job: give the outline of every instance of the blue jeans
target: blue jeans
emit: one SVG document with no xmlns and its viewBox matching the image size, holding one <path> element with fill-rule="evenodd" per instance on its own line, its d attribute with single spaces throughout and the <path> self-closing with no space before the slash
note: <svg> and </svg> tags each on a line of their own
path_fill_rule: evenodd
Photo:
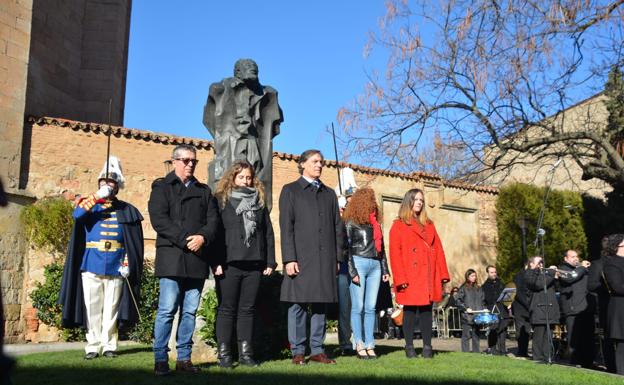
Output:
<svg viewBox="0 0 624 385">
<path fill-rule="evenodd" d="M 351 282 L 350 286 L 351 302 L 351 325 L 355 347 L 362 346 L 368 349 L 374 348 L 374 334 L 375 316 L 377 297 L 381 280 L 381 264 L 379 260 L 357 256 L 353 256 L 354 264 L 359 276 L 359 284 L 357 285 Z"/>
<path fill-rule="evenodd" d="M 190 360 L 193 342 L 192 338 L 195 327 L 196 314 L 199 304 L 205 279 L 177 278 L 162 278 L 160 281 L 159 304 L 155 320 L 154 337 L 154 344 L 153 349 L 156 362 L 168 361 L 168 354 L 169 350 L 168 343 L 171 335 L 172 323 L 176 313 L 180 308 L 180 312 L 176 337 L 177 361 L 183 361 Z"/>
</svg>

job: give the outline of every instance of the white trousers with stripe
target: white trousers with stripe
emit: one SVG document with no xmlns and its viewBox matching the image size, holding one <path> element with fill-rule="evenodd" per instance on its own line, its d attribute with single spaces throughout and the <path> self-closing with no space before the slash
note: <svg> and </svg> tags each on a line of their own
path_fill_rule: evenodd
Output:
<svg viewBox="0 0 624 385">
<path fill-rule="evenodd" d="M 119 304 L 123 286 L 123 278 L 119 277 L 98 275 L 88 272 L 82 272 L 82 280 L 84 299 L 87 315 L 87 344 L 85 348 L 86 353 L 101 353 L 105 351 L 116 351 L 118 339 L 117 321 Z"/>
</svg>

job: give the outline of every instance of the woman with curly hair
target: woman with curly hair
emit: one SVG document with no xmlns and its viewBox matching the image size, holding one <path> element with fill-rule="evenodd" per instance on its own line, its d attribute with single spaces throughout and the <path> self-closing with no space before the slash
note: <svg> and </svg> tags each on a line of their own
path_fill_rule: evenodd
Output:
<svg viewBox="0 0 624 385">
<path fill-rule="evenodd" d="M 624 375 L 624 234 L 614 234 L 609 236 L 607 243 L 607 254 L 610 256 L 605 259 L 603 270 L 610 296 L 607 311 L 607 326 L 608 336 L 613 342 L 615 346 L 615 367 L 618 374 Z"/>
<path fill-rule="evenodd" d="M 396 301 L 404 307 L 403 329 L 405 341 L 405 353 L 408 358 L 416 357 L 413 341 L 416 319 L 418 319 L 423 341 L 423 358 L 433 358 L 433 352 L 431 344 L 432 334 L 432 303 L 442 301 L 442 285 L 450 280 L 442 244 L 432 221 L 428 218 L 425 208 L 425 196 L 423 191 L 419 189 L 411 189 L 405 195 L 399 209 L 398 218 L 394 221 L 390 231 L 390 260 L 396 294 Z"/>
<path fill-rule="evenodd" d="M 361 359 L 377 359 L 374 349 L 374 338 L 373 334 L 376 302 L 381 280 L 387 282 L 390 277 L 383 244 L 383 235 L 379 221 L 381 220 L 378 206 L 376 202 L 375 193 L 371 188 L 362 188 L 355 192 L 343 215 L 348 239 L 348 268 L 351 279 L 350 289 L 351 303 L 351 325 L 357 357 Z"/>
<path fill-rule="evenodd" d="M 217 337 L 219 366 L 226 368 L 232 367 L 231 343 L 235 319 L 238 343 L 239 365 L 258 366 L 253 358 L 252 341 L 253 322 L 256 298 L 260 283 L 261 275 L 270 275 L 276 266 L 274 253 L 274 234 L 268 211 L 264 201 L 265 196 L 262 184 L 255 175 L 253 167 L 245 161 L 235 161 L 219 182 L 215 195 L 218 200 L 224 231 L 225 244 L 221 260 L 214 268 L 219 306 L 217 310 L 216 331 Z"/>
</svg>

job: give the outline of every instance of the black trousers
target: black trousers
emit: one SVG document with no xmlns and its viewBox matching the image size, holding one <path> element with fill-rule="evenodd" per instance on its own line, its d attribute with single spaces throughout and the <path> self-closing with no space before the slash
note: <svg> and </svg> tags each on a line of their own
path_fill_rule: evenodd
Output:
<svg viewBox="0 0 624 385">
<path fill-rule="evenodd" d="M 470 324 L 462 320 L 462 329 L 461 344 L 462 352 L 469 352 L 478 353 L 480 352 L 479 339 L 479 325 L 474 324 Z M 472 350 L 470 350 L 470 340 L 472 340 Z"/>
<path fill-rule="evenodd" d="M 403 332 L 406 346 L 413 346 L 413 339 L 417 319 L 419 323 L 419 327 L 423 341 L 423 346 L 431 346 L 432 336 L 432 304 L 421 306 L 403 306 Z"/>
<path fill-rule="evenodd" d="M 507 328 L 511 320 L 508 318 L 500 318 L 499 322 L 495 328 L 491 329 L 488 335 L 488 348 L 495 349 L 498 353 L 505 354 L 507 353 L 506 344 L 507 332 Z"/>
<path fill-rule="evenodd" d="M 574 365 L 580 365 L 586 368 L 592 368 L 594 357 L 594 317 L 593 313 L 585 311 L 576 315 L 568 315 L 565 320 L 566 325 L 568 349 L 570 354 L 570 362 Z"/>
<path fill-rule="evenodd" d="M 514 320 L 515 324 L 517 345 L 518 345 L 517 356 L 526 357 L 528 356 L 528 347 L 530 338 L 531 328 L 530 322 L 528 317 L 519 316 L 515 316 Z"/>
<path fill-rule="evenodd" d="M 217 342 L 220 344 L 224 343 L 230 344 L 232 339 L 235 321 L 236 322 L 237 340 L 251 342 L 252 340 L 254 315 L 256 298 L 260 284 L 261 274 L 261 268 L 254 264 L 249 265 L 241 264 L 229 264 L 223 267 L 225 268 L 223 275 L 216 278 L 216 287 L 219 305 L 218 305 L 216 325 Z"/>
<path fill-rule="evenodd" d="M 533 324 L 533 340 L 532 344 L 533 356 L 533 360 L 546 362 L 554 359 L 554 350 L 551 344 L 552 340 L 552 331 L 547 328 L 545 324 Z"/>
</svg>

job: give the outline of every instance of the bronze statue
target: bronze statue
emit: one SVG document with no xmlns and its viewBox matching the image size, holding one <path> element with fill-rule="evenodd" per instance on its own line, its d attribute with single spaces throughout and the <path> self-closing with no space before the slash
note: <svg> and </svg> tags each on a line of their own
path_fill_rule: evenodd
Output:
<svg viewBox="0 0 624 385">
<path fill-rule="evenodd" d="M 271 87 L 261 85 L 258 78 L 258 66 L 252 59 L 239 59 L 234 65 L 234 77 L 226 78 L 210 86 L 208 98 L 204 110 L 203 123 L 213 137 L 215 145 L 215 159 L 210 162 L 208 173 L 209 184 L 213 189 L 223 174 L 235 160 L 244 159 L 254 166 L 257 175 L 264 185 L 266 197 L 266 205 L 270 210 L 272 203 L 272 139 L 279 134 L 279 126 L 283 119 L 283 114 L 278 102 L 278 92 Z"/>
</svg>

